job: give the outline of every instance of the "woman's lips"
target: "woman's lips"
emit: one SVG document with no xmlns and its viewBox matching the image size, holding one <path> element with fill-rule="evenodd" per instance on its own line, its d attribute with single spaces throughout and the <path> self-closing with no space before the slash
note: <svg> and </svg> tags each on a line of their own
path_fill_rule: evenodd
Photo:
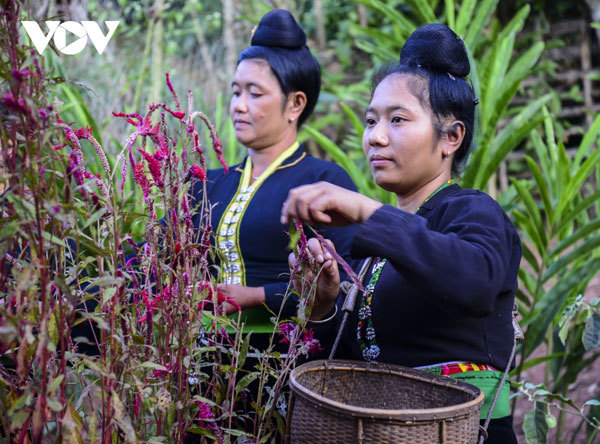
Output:
<svg viewBox="0 0 600 444">
<path fill-rule="evenodd" d="M 243 128 L 249 125 L 249 122 L 241 120 L 235 120 L 234 123 L 234 128 L 239 129 L 239 128 Z"/>
<path fill-rule="evenodd" d="M 376 168 L 379 167 L 383 167 L 390 163 L 392 161 L 391 159 L 375 155 L 377 156 L 371 156 L 369 160 L 371 165 Z"/>
</svg>

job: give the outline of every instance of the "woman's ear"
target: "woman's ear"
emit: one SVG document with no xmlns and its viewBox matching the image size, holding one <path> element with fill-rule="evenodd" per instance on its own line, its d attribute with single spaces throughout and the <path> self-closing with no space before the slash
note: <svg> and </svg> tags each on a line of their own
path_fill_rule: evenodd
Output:
<svg viewBox="0 0 600 444">
<path fill-rule="evenodd" d="M 289 122 L 296 122 L 302 113 L 305 107 L 307 102 L 307 98 L 305 93 L 301 91 L 297 91 L 289 94 L 287 104 L 288 118 Z"/>
<path fill-rule="evenodd" d="M 446 125 L 446 129 L 444 132 L 444 136 L 441 141 L 442 143 L 442 156 L 447 157 L 453 155 L 460 147 L 465 136 L 466 128 L 463 122 L 459 121 L 453 121 Z"/>
</svg>

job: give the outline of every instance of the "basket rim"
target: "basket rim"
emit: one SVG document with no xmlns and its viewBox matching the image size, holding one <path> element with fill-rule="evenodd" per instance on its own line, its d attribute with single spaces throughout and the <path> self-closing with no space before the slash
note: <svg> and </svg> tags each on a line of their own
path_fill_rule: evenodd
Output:
<svg viewBox="0 0 600 444">
<path fill-rule="evenodd" d="M 454 418 L 471 414 L 474 410 L 478 412 L 483 402 L 484 394 L 478 387 L 459 380 L 393 364 L 384 363 L 346 360 L 317 360 L 308 362 L 297 367 L 291 372 L 289 383 L 293 393 L 312 403 L 324 408 L 355 417 L 383 418 L 390 420 L 410 421 Z M 409 375 L 414 379 L 469 393 L 475 395 L 474 399 L 466 402 L 445 407 L 422 409 L 382 409 L 359 407 L 332 400 L 317 393 L 300 384 L 297 379 L 301 374 L 318 370 L 338 370 L 361 371 L 392 374 L 405 377 Z"/>
</svg>

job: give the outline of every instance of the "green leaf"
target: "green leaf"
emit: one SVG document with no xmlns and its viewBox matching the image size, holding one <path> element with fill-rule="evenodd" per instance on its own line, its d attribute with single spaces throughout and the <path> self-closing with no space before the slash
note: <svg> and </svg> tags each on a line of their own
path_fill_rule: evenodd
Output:
<svg viewBox="0 0 600 444">
<path fill-rule="evenodd" d="M 542 242 L 545 247 L 547 246 L 547 241 L 546 234 L 539 210 L 538 211 L 537 205 L 533 197 L 525 187 L 524 185 L 524 181 L 518 181 L 511 177 L 511 182 L 515 187 L 532 221 L 532 226 L 537 232 L 537 236 Z"/>
<path fill-rule="evenodd" d="M 596 149 L 590 155 L 582 164 L 568 184 L 561 196 L 556 211 L 559 214 L 572 202 L 576 194 L 580 192 L 580 188 L 590 175 L 598 166 L 600 163 L 600 149 Z"/>
<path fill-rule="evenodd" d="M 547 441 L 548 425 L 546 419 L 546 415 L 547 407 L 540 402 L 535 402 L 535 406 L 534 409 L 526 413 L 523 424 L 523 431 L 524 431 L 527 444 L 545 444 Z"/>
<path fill-rule="evenodd" d="M 446 22 L 449 27 L 453 29 L 456 29 L 455 24 L 455 5 L 453 0 L 445 0 L 444 8 L 445 12 Z"/>
<path fill-rule="evenodd" d="M 517 371 L 525 371 L 538 365 L 555 359 L 563 357 L 566 354 L 563 352 L 559 353 L 554 353 L 544 356 L 536 358 L 529 359 L 524 362 L 520 367 L 520 369 L 513 370 L 516 376 Z M 511 376 L 513 375 L 511 371 Z"/>
<path fill-rule="evenodd" d="M 597 141 L 600 131 L 600 115 L 598 115 L 589 129 L 585 134 L 581 142 L 573 162 L 573 167 L 578 168 L 581 163 L 582 159 L 592 151 L 593 146 Z"/>
<path fill-rule="evenodd" d="M 529 326 L 526 334 L 527 338 L 525 356 L 528 356 L 532 351 L 536 349 L 546 336 L 549 327 L 569 296 L 569 292 L 578 285 L 594 276 L 600 268 L 600 258 L 595 258 L 582 264 L 561 277 L 556 284 L 546 293 L 541 297 L 539 302 L 535 305 L 535 312 L 529 320 Z"/>
<path fill-rule="evenodd" d="M 587 319 L 582 337 L 582 342 L 587 352 L 594 349 L 600 345 L 600 314 L 594 312 L 591 317 Z"/>
<path fill-rule="evenodd" d="M 235 392 L 236 396 L 242 391 L 248 387 L 254 380 L 256 380 L 259 375 L 258 373 L 254 372 L 253 372 L 246 375 L 236 383 L 235 388 Z"/>
<path fill-rule="evenodd" d="M 549 221 L 548 223 L 551 227 L 554 213 L 551 203 L 549 195 L 549 191 L 541 171 L 538 166 L 531 157 L 525 156 L 526 161 L 532 174 L 538 190 L 541 196 L 544 206 L 545 214 Z"/>
<path fill-rule="evenodd" d="M 483 40 L 479 38 L 484 28 L 487 24 L 491 16 L 495 10 L 499 0 L 485 0 L 477 2 L 477 10 L 474 18 L 471 19 L 467 28 L 467 33 L 464 40 L 466 44 L 470 46 L 474 51 L 478 48 L 474 45 L 483 43 Z"/>
<path fill-rule="evenodd" d="M 477 1 L 474 0 L 465 0 L 461 3 L 460 3 L 458 16 L 456 20 L 456 25 L 454 29 L 456 33 L 464 39 L 465 37 L 466 31 L 472 19 L 472 14 Z"/>
<path fill-rule="evenodd" d="M 401 13 L 388 4 L 378 0 L 358 0 L 367 7 L 381 13 L 392 23 L 396 24 L 399 28 L 404 36 L 408 37 L 416 28 L 415 24 L 409 20 Z"/>
<path fill-rule="evenodd" d="M 54 378 L 50 384 L 49 383 L 48 390 L 47 388 L 48 393 L 52 393 L 54 391 L 58 389 L 61 383 L 64 378 L 64 374 L 61 374 Z"/>
<path fill-rule="evenodd" d="M 490 178 L 498 168 L 500 164 L 510 152 L 524 140 L 534 127 L 539 125 L 543 118 L 538 116 L 540 108 L 553 97 L 548 94 L 529 104 L 501 130 L 491 143 L 490 150 L 492 157 L 481 171 L 474 186 L 481 189 L 485 188 Z"/>
<path fill-rule="evenodd" d="M 371 54 L 377 57 L 383 61 L 389 61 L 398 58 L 398 54 L 395 52 L 385 47 L 380 46 L 364 40 L 356 40 L 355 45 L 361 50 L 369 54 Z"/>
<path fill-rule="evenodd" d="M 542 255 L 544 255 L 546 250 L 545 244 L 541 240 L 538 234 L 538 230 L 534 227 L 531 220 L 518 210 L 514 210 L 511 214 L 516 223 L 518 227 L 525 231 L 529 238 L 534 244 L 538 252 Z"/>
<path fill-rule="evenodd" d="M 85 225 L 83 226 L 83 230 L 84 229 L 98 221 L 107 211 L 107 208 L 101 208 L 101 209 L 92 214 L 86 221 Z"/>
<path fill-rule="evenodd" d="M 530 249 L 528 245 L 524 244 L 523 243 L 522 248 L 523 256 L 527 262 L 537 274 L 538 273 L 540 272 L 539 261 L 538 259 L 533 253 Z"/>
<path fill-rule="evenodd" d="M 422 22 L 426 23 L 430 23 L 437 22 L 437 19 L 432 9 L 428 3 L 424 0 L 406 0 L 407 2 L 412 8 L 416 14 L 421 20 Z"/>
<path fill-rule="evenodd" d="M 597 191 L 580 202 L 568 213 L 560 219 L 556 219 L 559 223 L 554 231 L 559 233 L 566 229 L 573 221 L 579 215 L 593 205 L 596 201 L 600 201 L 600 190 Z"/>
<path fill-rule="evenodd" d="M 146 361 L 141 364 L 142 368 L 143 367 L 164 371 L 168 371 L 168 369 L 164 366 L 150 361 Z"/>
<path fill-rule="evenodd" d="M 11 238 L 18 232 L 20 227 L 20 223 L 17 221 L 13 221 L 1 227 L 3 228 L 0 231 L 0 239 L 6 239 Z"/>
<path fill-rule="evenodd" d="M 371 38 L 375 44 L 379 45 L 384 46 L 389 50 L 393 48 L 399 44 L 397 40 L 393 35 L 388 32 L 381 31 L 381 30 L 369 27 L 363 27 L 355 24 L 351 24 L 349 30 L 351 35 L 355 36 L 356 38 L 365 37 Z"/>
<path fill-rule="evenodd" d="M 364 126 L 362 121 L 352 109 L 347 105 L 341 102 L 340 104 L 343 110 L 349 119 L 356 132 L 358 139 L 362 140 L 363 135 L 364 131 Z"/>
<path fill-rule="evenodd" d="M 364 175 L 356 165 L 337 145 L 326 136 L 307 125 L 305 125 L 303 129 L 305 131 L 331 156 L 333 160 L 342 166 L 346 170 L 360 190 L 368 188 L 368 186 Z"/>
<path fill-rule="evenodd" d="M 544 50 L 544 46 L 543 42 L 537 42 L 534 46 L 524 53 L 515 61 L 510 61 L 511 66 L 506 75 L 502 78 L 498 88 L 494 88 L 494 93 L 493 97 L 498 97 L 493 104 L 491 117 L 487 123 L 488 127 L 495 128 L 502 117 L 506 115 L 506 111 L 514 97 L 522 81 L 531 74 L 531 70 L 537 62 Z M 506 60 L 507 65 L 509 60 Z"/>
<path fill-rule="evenodd" d="M 522 283 L 530 294 L 531 296 L 535 296 L 537 285 L 537 279 L 526 271 L 525 272 L 525 267 L 520 267 L 518 273 L 519 278 L 520 278 Z M 526 302 L 530 302 L 527 298 Z"/>
<path fill-rule="evenodd" d="M 582 239 L 591 234 L 595 233 L 600 232 L 600 219 L 596 219 L 596 220 L 580 227 L 571 235 L 559 243 L 555 248 L 550 251 L 549 257 L 551 258 L 556 256 L 566 249 L 570 247 L 578 241 Z"/>
<path fill-rule="evenodd" d="M 600 233 L 579 246 L 552 263 L 543 274 L 541 279 L 542 283 L 547 282 L 553 275 L 566 268 L 571 263 L 578 259 L 592 254 L 600 245 Z"/>
<path fill-rule="evenodd" d="M 245 335 L 244 339 L 240 347 L 239 356 L 237 364 L 238 368 L 243 368 L 244 364 L 245 364 L 248 352 L 250 339 L 251 338 L 251 334 L 250 333 Z"/>
<path fill-rule="evenodd" d="M 19 411 L 12 415 L 11 418 L 11 428 L 12 430 L 16 430 L 23 426 L 30 414 L 27 410 L 19 410 Z"/>
</svg>

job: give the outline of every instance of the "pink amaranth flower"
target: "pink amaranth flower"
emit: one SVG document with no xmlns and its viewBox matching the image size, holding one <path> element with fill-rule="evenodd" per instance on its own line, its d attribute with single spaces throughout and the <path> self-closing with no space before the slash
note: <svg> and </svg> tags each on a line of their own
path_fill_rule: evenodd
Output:
<svg viewBox="0 0 600 444">
<path fill-rule="evenodd" d="M 216 295 L 217 305 L 220 306 L 226 302 L 234 306 L 238 311 L 242 311 L 242 310 L 238 303 L 233 299 L 227 296 L 218 288 L 213 287 L 209 281 L 201 281 L 197 284 L 198 291 L 208 290 L 208 294 L 206 298 L 198 303 L 197 310 L 207 310 L 212 308 L 213 303 L 213 299 Z"/>
<path fill-rule="evenodd" d="M 162 177 L 161 171 L 162 167 L 161 162 L 154 156 L 150 154 L 145 151 L 138 149 L 147 162 L 149 170 L 156 186 L 160 188 L 164 188 L 164 183 Z"/>
<path fill-rule="evenodd" d="M 34 73 L 26 69 L 24 70 L 19 70 L 15 68 L 15 69 L 12 70 L 12 74 L 15 79 L 19 82 L 21 82 L 25 77 L 30 76 Z"/>
<path fill-rule="evenodd" d="M 282 335 L 282 337 L 279 342 L 283 344 L 289 344 L 293 335 L 295 331 L 296 327 L 293 323 L 289 322 L 285 322 L 280 324 L 277 328 L 278 332 Z"/>
<path fill-rule="evenodd" d="M 356 284 L 358 289 L 362 292 L 364 289 L 362 283 L 356 274 L 353 270 L 349 265 L 322 236 L 318 232 L 313 229 L 313 232 L 315 236 L 326 250 L 327 250 L 344 270 L 349 278 Z"/>
<path fill-rule="evenodd" d="M 186 113 L 181 111 L 174 111 L 162 103 L 154 103 L 156 104 L 151 104 L 149 107 L 149 113 L 151 113 L 156 110 L 156 109 L 161 108 L 168 112 L 176 118 L 180 120 L 184 118 Z"/>
<path fill-rule="evenodd" d="M 135 401 L 134 408 L 134 415 L 137 415 L 139 412 L 139 408 L 141 400 L 141 394 L 138 394 Z"/>
<path fill-rule="evenodd" d="M 197 165 L 192 165 L 190 169 L 191 171 L 192 176 L 199 180 L 203 182 L 206 181 L 207 176 L 205 170 L 201 167 Z"/>
<path fill-rule="evenodd" d="M 181 107 L 179 99 L 177 94 L 173 87 L 173 86 L 170 80 L 169 73 L 170 72 L 166 72 L 166 81 L 168 88 L 173 96 L 174 100 L 176 104 L 176 108 L 178 112 L 181 110 Z"/>
<path fill-rule="evenodd" d="M 297 275 L 300 271 L 302 265 L 309 262 L 307 250 L 306 252 L 307 239 L 303 229 L 303 226 L 301 222 L 294 222 L 295 229 L 300 232 L 300 236 L 297 243 L 297 248 L 298 256 L 295 264 L 291 272 L 292 276 Z"/>
<path fill-rule="evenodd" d="M 150 185 L 144 171 L 144 167 L 142 163 L 135 163 L 134 166 L 134 178 L 135 182 L 139 184 L 142 189 L 145 198 L 147 198 Z"/>
<path fill-rule="evenodd" d="M 83 197 L 87 200 L 88 196 L 84 186 L 85 181 L 84 180 L 83 168 L 80 163 L 78 156 L 73 152 L 69 157 L 70 163 L 67 169 L 67 175 L 72 174 L 75 180 L 76 184 L 80 187 Z"/>
<path fill-rule="evenodd" d="M 213 432 L 216 437 L 218 442 L 221 443 L 222 441 L 222 436 L 221 431 L 215 421 L 215 416 L 211 409 L 210 405 L 202 401 L 196 400 L 196 403 L 199 408 L 197 418 L 199 421 L 199 426 Z"/>
<path fill-rule="evenodd" d="M 307 329 L 302 333 L 301 333 L 297 340 L 297 344 L 299 344 L 299 352 L 308 357 L 322 350 L 319 340 L 314 338 L 314 333 L 312 329 Z M 279 342 L 283 344 L 291 344 L 294 336 L 297 334 L 297 326 L 290 322 L 280 323 L 277 329 L 279 333 L 281 333 L 282 337 Z"/>
<path fill-rule="evenodd" d="M 172 373 L 173 369 L 173 364 L 168 364 L 170 365 L 167 365 L 165 370 L 161 369 L 157 369 L 152 373 L 151 378 L 154 379 L 163 379 L 168 375 Z"/>
<path fill-rule="evenodd" d="M 25 100 L 21 97 L 16 99 L 12 92 L 8 92 L 7 94 L 0 99 L 0 101 L 6 108 L 26 114 L 30 114 L 30 111 L 26 104 Z"/>
</svg>

